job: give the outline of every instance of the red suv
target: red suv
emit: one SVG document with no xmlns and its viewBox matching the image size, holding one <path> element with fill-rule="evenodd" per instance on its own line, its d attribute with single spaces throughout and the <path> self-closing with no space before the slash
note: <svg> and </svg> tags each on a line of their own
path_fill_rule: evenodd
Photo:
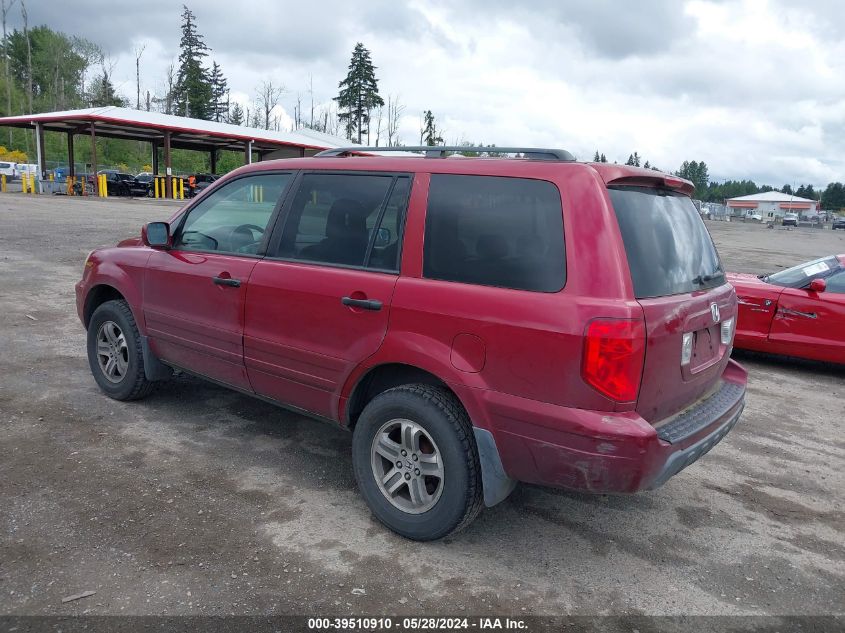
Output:
<svg viewBox="0 0 845 633">
<path fill-rule="evenodd" d="M 513 157 L 445 159 L 448 148 L 426 148 L 426 157 L 350 155 L 367 149 L 330 150 L 316 157 L 263 162 L 238 169 L 215 183 L 167 222 L 148 223 L 139 237 L 90 254 L 76 290 L 79 316 L 87 330 L 89 365 L 102 391 L 119 400 L 138 399 L 177 369 L 352 430 L 353 473 L 374 516 L 398 534 L 417 540 L 438 539 L 469 524 L 483 506 L 504 500 L 518 481 L 599 493 L 626 493 L 656 488 L 712 448 L 736 424 L 744 404 L 746 371 L 729 359 L 738 305 L 712 241 L 689 196 L 692 183 L 648 169 L 578 162 L 565 150 L 496 149 Z"/>
</svg>

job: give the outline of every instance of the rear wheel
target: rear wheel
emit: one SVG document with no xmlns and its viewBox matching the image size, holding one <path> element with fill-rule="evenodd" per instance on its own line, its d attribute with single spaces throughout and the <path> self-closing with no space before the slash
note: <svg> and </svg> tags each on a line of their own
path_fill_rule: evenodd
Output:
<svg viewBox="0 0 845 633">
<path fill-rule="evenodd" d="M 482 507 L 481 471 L 471 423 L 466 413 L 451 393 L 442 388 L 419 384 L 392 388 L 375 397 L 365 408 L 356 425 L 353 440 L 353 465 L 360 490 L 376 518 L 392 530 L 407 538 L 424 541 L 441 538 L 464 528 L 475 518 Z"/>
<path fill-rule="evenodd" d="M 149 394 L 153 385 L 145 376 L 140 334 L 128 304 L 122 300 L 112 300 L 104 303 L 95 310 L 89 322 L 87 338 L 87 349 L 90 368 L 97 384 L 108 396 L 118 400 L 133 400 L 142 398 Z"/>
</svg>

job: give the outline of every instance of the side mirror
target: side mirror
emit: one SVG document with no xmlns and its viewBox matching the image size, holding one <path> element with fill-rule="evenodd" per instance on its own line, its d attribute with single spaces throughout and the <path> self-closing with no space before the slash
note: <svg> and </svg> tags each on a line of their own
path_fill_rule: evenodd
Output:
<svg viewBox="0 0 845 633">
<path fill-rule="evenodd" d="M 811 281 L 808 287 L 809 290 L 816 293 L 820 292 L 824 292 L 826 289 L 826 280 L 818 278 Z"/>
<path fill-rule="evenodd" d="M 374 245 L 378 247 L 385 247 L 389 245 L 391 241 L 392 236 L 391 231 L 387 228 L 381 227 L 377 232 L 375 237 L 375 241 Z"/>
<path fill-rule="evenodd" d="M 165 249 L 170 248 L 171 244 L 170 227 L 168 223 L 164 222 L 152 222 L 145 225 L 142 229 L 142 242 L 147 246 L 154 248 L 160 248 Z"/>
</svg>

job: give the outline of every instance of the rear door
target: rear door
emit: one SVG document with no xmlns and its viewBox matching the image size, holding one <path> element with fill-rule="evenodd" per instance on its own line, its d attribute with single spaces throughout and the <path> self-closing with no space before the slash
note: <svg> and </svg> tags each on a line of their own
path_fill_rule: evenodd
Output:
<svg viewBox="0 0 845 633">
<path fill-rule="evenodd" d="M 336 402 L 345 380 L 355 366 L 377 351 L 386 333 L 393 291 L 398 277 L 398 262 L 410 182 L 408 175 L 360 173 L 304 173 L 287 205 L 267 258 L 258 263 L 251 275 L 245 314 L 244 355 L 249 379 L 256 393 L 322 416 L 337 419 Z"/>
<path fill-rule="evenodd" d="M 636 409 L 647 421 L 656 422 L 681 410 L 715 387 L 729 359 L 731 345 L 723 343 L 721 335 L 722 323 L 736 317 L 736 302 L 734 290 L 726 281 L 719 257 L 704 224 L 689 197 L 663 189 L 640 187 L 610 187 L 609 191 L 624 243 L 636 298 L 642 307 L 646 324 L 647 340 L 643 377 Z M 688 358 L 681 357 L 686 339 Z"/>
<path fill-rule="evenodd" d="M 154 351 L 159 358 L 180 367 L 241 389 L 250 389 L 243 361 L 243 326 L 244 302 L 252 271 L 256 264 L 278 200 L 292 179 L 292 174 L 276 173 L 250 175 L 232 180 L 192 207 L 180 225 L 174 228 L 174 246 L 171 250 L 153 252 L 145 272 L 143 307 L 144 318 Z"/>
</svg>

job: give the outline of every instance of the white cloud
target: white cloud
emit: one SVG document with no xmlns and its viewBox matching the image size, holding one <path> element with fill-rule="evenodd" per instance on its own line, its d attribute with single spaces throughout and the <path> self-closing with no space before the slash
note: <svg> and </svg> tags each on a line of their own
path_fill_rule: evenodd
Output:
<svg viewBox="0 0 845 633">
<path fill-rule="evenodd" d="M 371 49 L 383 95 L 400 95 L 407 108 L 401 129 L 404 143 L 418 142 L 420 112 L 432 109 L 447 141 L 462 140 L 511 145 L 564 147 L 589 160 L 596 149 L 621 162 L 634 150 L 663 169 L 675 169 L 684 160 L 706 160 L 713 178 L 748 178 L 774 185 L 809 182 L 817 186 L 845 178 L 841 146 L 845 132 L 845 28 L 831 22 L 839 3 L 817 0 L 795 5 L 777 0 L 646 0 L 636 3 L 541 0 L 521 4 L 503 0 L 470 0 L 280 3 L 270 0 L 233 4 L 219 0 L 196 5 L 197 23 L 238 100 L 252 100 L 261 81 L 269 78 L 288 87 L 278 114 L 289 121 L 298 92 L 307 104 L 307 86 L 311 75 L 317 103 L 327 103 L 336 93 L 356 40 Z M 147 43 L 142 63 L 142 85 L 154 92 L 162 93 L 166 66 L 178 55 L 179 8 L 163 0 L 105 13 L 103 1 L 81 0 L 72 15 L 30 9 L 31 20 L 103 43 L 114 59 L 116 84 L 134 101 L 134 45 Z"/>
</svg>

